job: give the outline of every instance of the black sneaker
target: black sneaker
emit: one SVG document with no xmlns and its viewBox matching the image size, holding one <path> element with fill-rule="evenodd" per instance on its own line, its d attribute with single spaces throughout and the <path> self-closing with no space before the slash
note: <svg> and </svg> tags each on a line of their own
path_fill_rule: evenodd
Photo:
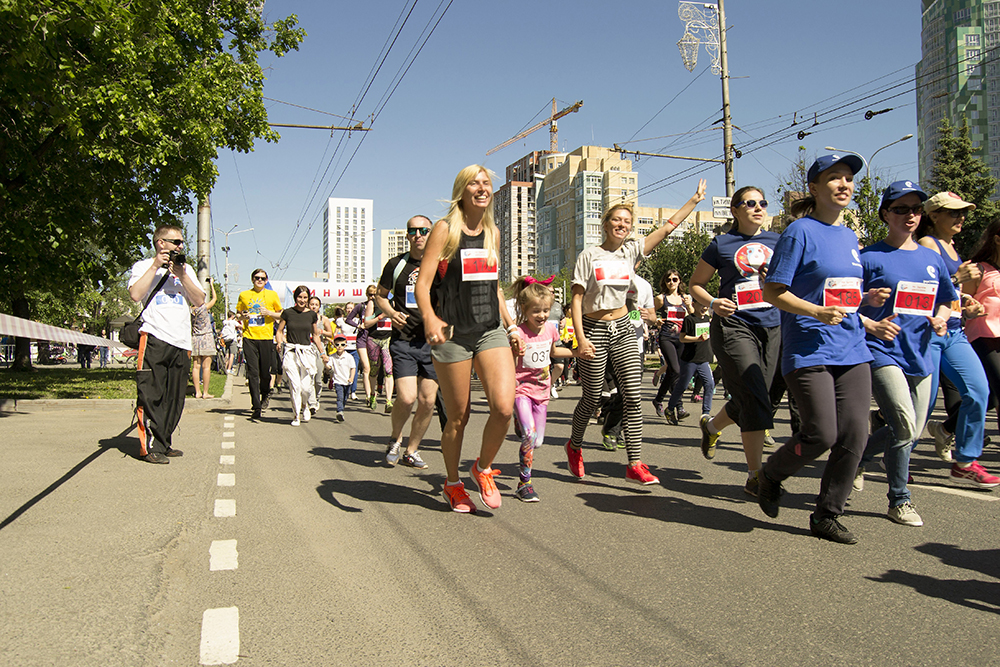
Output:
<svg viewBox="0 0 1000 667">
<path fill-rule="evenodd" d="M 254 410 L 256 411 L 252 411 L 251 418 L 251 420 L 256 421 L 261 419 L 261 411 L 259 410 Z"/>
<path fill-rule="evenodd" d="M 269 403 L 270 393 L 261 397 L 260 408 L 261 413 L 262 412 L 268 409 Z"/>
<path fill-rule="evenodd" d="M 675 412 L 675 416 L 677 420 L 681 420 L 685 419 L 690 416 L 690 413 L 686 411 L 683 407 L 678 407 Z"/>
<path fill-rule="evenodd" d="M 710 420 L 710 415 L 704 414 L 699 422 L 701 433 L 701 449 L 704 457 L 710 460 L 714 458 L 716 451 L 717 442 L 722 432 L 713 433 L 708 429 L 708 424 Z"/>
<path fill-rule="evenodd" d="M 778 516 L 780 505 L 780 500 L 783 490 L 781 483 L 773 480 L 767 476 L 763 469 L 758 471 L 757 479 L 758 483 L 757 493 L 758 503 L 763 512 L 769 517 L 774 518 Z"/>
<path fill-rule="evenodd" d="M 849 530 L 840 523 L 836 517 L 829 517 L 817 521 L 814 515 L 810 515 L 810 530 L 812 534 L 818 538 L 823 539 L 842 544 L 856 544 L 858 540 Z"/>
<path fill-rule="evenodd" d="M 164 454 L 157 452 L 153 452 L 141 457 L 144 461 L 155 464 L 169 464 L 169 460 Z"/>
<path fill-rule="evenodd" d="M 165 456 L 170 457 L 180 457 L 184 454 L 182 450 L 172 448 L 168 448 L 166 452 L 165 451 Z"/>
<path fill-rule="evenodd" d="M 667 408 L 664 414 L 665 421 L 670 425 L 674 426 L 679 425 L 679 419 L 675 410 L 670 408 Z"/>
</svg>

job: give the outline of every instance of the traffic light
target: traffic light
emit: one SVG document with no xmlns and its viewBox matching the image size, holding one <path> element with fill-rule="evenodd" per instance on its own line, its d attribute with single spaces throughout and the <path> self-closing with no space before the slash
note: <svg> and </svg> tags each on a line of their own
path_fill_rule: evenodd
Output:
<svg viewBox="0 0 1000 667">
<path fill-rule="evenodd" d="M 554 291 L 556 300 L 560 304 L 565 304 L 564 295 L 564 288 L 560 286 L 561 287 L 556 287 Z"/>
</svg>

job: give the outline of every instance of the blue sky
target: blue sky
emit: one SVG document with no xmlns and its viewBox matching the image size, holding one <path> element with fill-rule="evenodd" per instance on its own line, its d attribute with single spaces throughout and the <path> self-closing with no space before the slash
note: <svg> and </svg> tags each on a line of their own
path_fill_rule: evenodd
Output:
<svg viewBox="0 0 1000 667">
<path fill-rule="evenodd" d="M 721 116 L 721 82 L 707 70 L 710 58 L 702 48 L 694 73 L 684 69 L 676 44 L 684 32 L 675 1 L 622 0 L 616 3 L 588 0 L 454 0 L 404 77 L 396 78 L 450 0 L 419 0 L 353 117 L 367 124 L 378 109 L 371 132 L 345 135 L 317 130 L 282 129 L 280 143 L 260 143 L 250 155 L 221 151 L 217 161 L 219 178 L 212 197 L 213 227 L 255 230 L 230 236 L 230 262 L 239 265 L 237 287 L 249 285 L 250 271 L 258 265 L 280 280 L 310 280 L 322 267 L 322 206 L 328 196 L 373 198 L 377 229 L 401 227 L 412 214 L 440 215 L 456 173 L 467 164 L 484 163 L 503 177 L 504 167 L 532 150 L 548 149 L 549 134 L 544 129 L 487 158 L 485 152 L 543 118 L 554 96 L 561 107 L 583 99 L 583 109 L 559 121 L 560 149 L 619 143 L 643 151 L 717 158 L 722 152 L 721 131 L 707 127 Z M 813 154 L 830 145 L 869 154 L 917 128 L 912 66 L 920 59 L 920 3 L 915 0 L 813 2 L 797 0 L 730 0 L 726 3 L 731 102 L 736 146 L 745 152 L 736 165 L 737 185 L 758 184 L 772 200 L 780 175 L 788 172 L 800 144 Z M 308 34 L 299 51 L 278 59 L 267 53 L 260 59 L 267 72 L 265 97 L 349 117 L 403 11 L 409 11 L 413 0 L 376 0 L 350 4 L 320 0 L 267 0 L 264 13 L 273 20 L 295 13 Z M 726 194 L 722 166 L 684 175 L 695 163 L 645 157 L 636 164 L 641 205 L 679 207 L 695 189 L 699 175 L 708 179 L 710 196 Z M 916 137 L 880 152 L 872 169 L 887 176 L 917 179 Z M 268 100 L 271 123 L 347 124 L 346 120 Z M 223 235 L 214 233 L 212 272 L 221 279 Z M 865 121 L 864 110 L 894 109 Z M 812 133 L 801 141 L 792 135 L 800 130 Z M 186 221 L 193 236 L 193 213 Z"/>
</svg>

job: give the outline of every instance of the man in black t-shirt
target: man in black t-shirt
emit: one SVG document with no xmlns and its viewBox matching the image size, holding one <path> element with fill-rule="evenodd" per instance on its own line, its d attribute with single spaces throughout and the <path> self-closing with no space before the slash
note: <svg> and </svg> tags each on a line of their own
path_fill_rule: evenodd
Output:
<svg viewBox="0 0 1000 667">
<path fill-rule="evenodd" d="M 410 250 L 389 260 L 383 269 L 375 298 L 377 307 L 392 320 L 392 333 L 389 347 L 396 390 L 396 398 L 391 415 L 392 427 L 391 442 L 386 453 L 387 464 L 394 465 L 398 462 L 417 468 L 428 467 L 417 451 L 432 415 L 438 388 L 437 379 L 414 294 L 414 290 L 424 249 L 432 224 L 426 216 L 416 216 L 407 221 L 407 236 Z M 402 452 L 402 432 L 415 402 L 417 406 L 406 451 Z"/>
</svg>

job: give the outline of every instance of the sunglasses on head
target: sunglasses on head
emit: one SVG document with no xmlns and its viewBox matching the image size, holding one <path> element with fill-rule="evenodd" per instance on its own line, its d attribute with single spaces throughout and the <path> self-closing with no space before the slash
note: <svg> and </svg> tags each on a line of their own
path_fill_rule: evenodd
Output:
<svg viewBox="0 0 1000 667">
<path fill-rule="evenodd" d="M 914 206 L 896 206 L 888 207 L 888 211 L 894 214 L 903 216 L 911 214 L 916 215 L 923 213 L 923 205 L 916 205 Z"/>
<path fill-rule="evenodd" d="M 765 200 L 745 200 L 738 204 L 744 206 L 748 209 L 754 209 L 759 205 L 761 209 L 767 209 L 769 203 Z"/>
<path fill-rule="evenodd" d="M 415 236 L 419 234 L 421 236 L 425 236 L 429 234 L 431 230 L 425 227 L 419 228 L 408 228 L 406 232 L 408 236 Z"/>
</svg>

